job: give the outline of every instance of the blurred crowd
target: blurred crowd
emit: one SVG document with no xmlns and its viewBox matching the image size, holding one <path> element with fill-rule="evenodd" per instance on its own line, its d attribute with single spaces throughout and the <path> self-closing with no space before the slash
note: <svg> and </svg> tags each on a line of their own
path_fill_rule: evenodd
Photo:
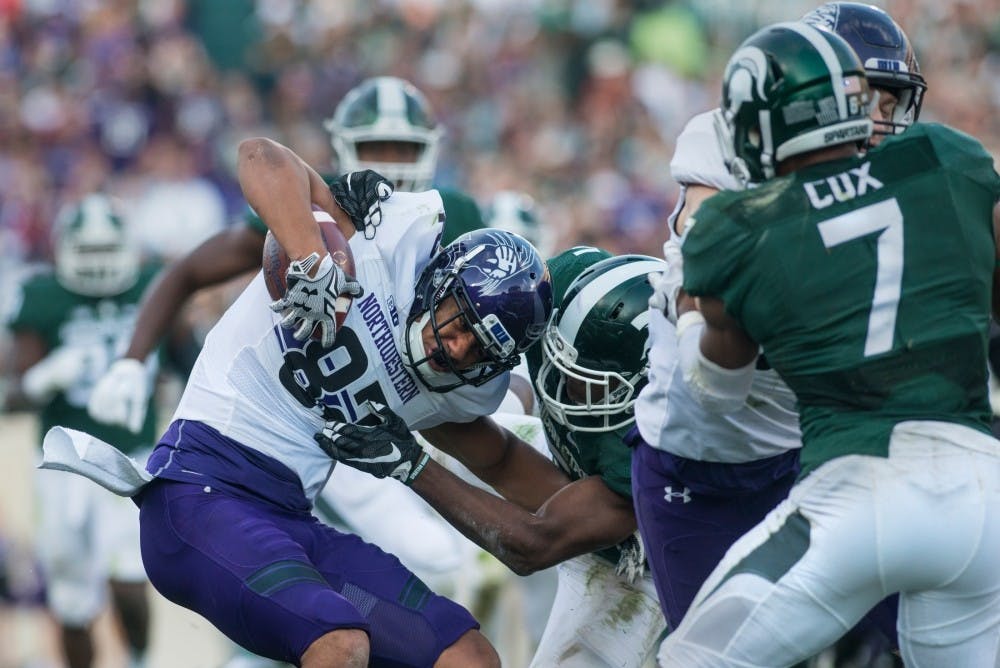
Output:
<svg viewBox="0 0 1000 668">
<path fill-rule="evenodd" d="M 366 76 L 390 73 L 410 80 L 426 93 L 447 130 L 437 183 L 463 189 L 484 203 L 498 190 L 520 190 L 533 195 L 558 249 L 579 242 L 597 243 L 615 251 L 657 252 L 676 190 L 667 173 L 673 138 L 689 116 L 717 101 L 719 70 L 735 44 L 763 22 L 799 17 L 815 3 L 718 0 L 337 0 L 3 0 L 0 4 L 0 251 L 4 262 L 45 260 L 51 252 L 50 224 L 59 205 L 99 186 L 124 197 L 147 254 L 170 259 L 237 218 L 244 207 L 233 173 L 236 143 L 247 136 L 266 135 L 287 143 L 320 169 L 331 165 L 331 148 L 322 125 L 344 93 Z M 990 148 L 1000 147 L 1000 0 L 892 0 L 883 4 L 910 34 L 930 85 L 924 119 L 948 122 L 980 137 Z"/>
<path fill-rule="evenodd" d="M 821 3 L 817 0 L 413 0 L 0 0 L 0 317 L 11 305 L 14 281 L 24 268 L 52 260 L 52 224 L 60 207 L 98 189 L 119 196 L 147 259 L 163 262 L 180 256 L 219 230 L 242 219 L 246 209 L 234 172 L 237 143 L 251 136 L 268 136 L 287 144 L 321 172 L 337 170 L 325 123 L 346 92 L 366 77 L 387 74 L 409 79 L 426 95 L 445 131 L 435 184 L 466 191 L 485 207 L 496 193 L 515 190 L 532 196 L 552 252 L 585 242 L 616 252 L 659 254 L 678 189 L 668 171 L 675 139 L 689 117 L 718 103 L 722 67 L 737 44 L 763 24 L 797 18 Z M 921 120 L 947 123 L 976 136 L 996 155 L 1000 143 L 1000 0 L 877 0 L 908 32 L 929 85 Z M 28 553 L 0 537 L 0 605 L 40 601 L 40 586 Z M 192 320 L 208 327 L 221 302 Z M 7 343 L 0 331 L 0 358 Z"/>
</svg>

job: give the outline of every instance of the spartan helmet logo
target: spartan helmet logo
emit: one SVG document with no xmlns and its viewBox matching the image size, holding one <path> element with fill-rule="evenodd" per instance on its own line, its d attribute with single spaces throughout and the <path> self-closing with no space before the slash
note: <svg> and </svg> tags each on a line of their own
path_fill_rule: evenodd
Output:
<svg viewBox="0 0 1000 668">
<path fill-rule="evenodd" d="M 767 61 L 764 52 L 756 47 L 746 47 L 737 51 L 730 60 L 727 70 L 727 110 L 729 118 L 735 118 L 743 104 L 755 100 L 766 101 L 766 94 L 764 88 L 767 69 Z M 756 87 L 756 96 L 753 94 Z"/>
</svg>

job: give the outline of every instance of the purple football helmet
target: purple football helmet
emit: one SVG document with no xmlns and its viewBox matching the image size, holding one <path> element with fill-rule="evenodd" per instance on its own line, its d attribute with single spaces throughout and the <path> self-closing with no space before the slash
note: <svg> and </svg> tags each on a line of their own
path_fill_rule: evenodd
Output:
<svg viewBox="0 0 1000 668">
<path fill-rule="evenodd" d="M 415 298 L 408 317 L 404 345 L 410 368 L 425 386 L 435 392 L 445 392 L 465 384 L 479 386 L 516 366 L 520 360 L 520 354 L 541 338 L 552 310 L 552 286 L 546 266 L 533 246 L 520 235 L 496 229 L 481 229 L 463 235 L 439 251 L 419 275 L 415 289 Z M 464 369 L 458 369 L 442 351 L 444 347 L 439 331 L 458 317 L 463 319 L 465 328 L 474 334 L 484 353 L 483 361 Z M 438 320 L 437 307 L 450 297 L 454 297 L 459 308 L 457 314 L 445 320 Z M 432 327 L 438 351 L 428 356 L 421 335 L 427 322 Z M 441 373 L 430 366 L 431 360 L 450 371 Z"/>
<path fill-rule="evenodd" d="M 870 87 L 891 90 L 898 99 L 893 118 L 887 121 L 877 123 L 873 133 L 884 135 L 899 134 L 918 119 L 927 86 L 907 35 L 888 13 L 877 7 L 863 3 L 834 1 L 826 3 L 806 14 L 801 20 L 805 23 L 835 32 L 847 41 L 864 65 Z"/>
</svg>

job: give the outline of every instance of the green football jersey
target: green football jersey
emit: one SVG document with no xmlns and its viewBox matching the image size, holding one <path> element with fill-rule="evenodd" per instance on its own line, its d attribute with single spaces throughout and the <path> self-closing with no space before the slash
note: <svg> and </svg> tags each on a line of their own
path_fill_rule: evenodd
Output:
<svg viewBox="0 0 1000 668">
<path fill-rule="evenodd" d="M 889 435 L 895 424 L 905 420 L 934 420 L 958 423 L 989 433 L 991 410 L 988 402 L 986 356 L 993 270 L 996 264 L 991 213 L 1000 193 L 1000 181 L 990 156 L 975 139 L 942 125 L 918 124 L 861 157 L 815 165 L 747 191 L 715 195 L 699 207 L 682 247 L 685 265 L 684 288 L 691 294 L 719 297 L 797 395 L 803 436 L 802 465 L 804 474 L 831 458 L 851 454 L 887 456 Z"/>
<path fill-rule="evenodd" d="M 479 229 L 484 227 L 481 211 L 475 201 L 469 196 L 458 191 L 443 188 L 438 190 L 441 197 L 445 213 L 445 224 L 441 244 L 446 245 L 464 233 Z M 260 234 L 266 234 L 267 228 L 263 221 L 249 208 L 245 216 L 245 223 Z M 329 183 L 335 177 L 324 175 L 324 179 Z"/>
<path fill-rule="evenodd" d="M 92 362 L 79 384 L 55 395 L 40 411 L 40 437 L 54 426 L 62 426 L 87 432 L 114 445 L 126 453 L 153 446 L 156 436 L 156 410 L 151 398 L 143 428 L 138 434 L 93 420 L 88 414 L 86 408 L 93 386 L 126 347 L 134 327 L 139 302 L 144 291 L 160 268 L 151 266 L 143 268 L 135 285 L 123 294 L 109 297 L 88 297 L 66 290 L 49 271 L 31 276 L 20 286 L 21 294 L 7 326 L 14 332 L 31 332 L 40 336 L 51 351 L 63 346 L 89 347 Z"/>
<path fill-rule="evenodd" d="M 548 445 L 556 465 L 574 481 L 587 476 L 600 476 L 609 488 L 620 495 L 631 498 L 631 452 L 622 439 L 631 427 L 626 427 L 610 432 L 573 432 L 554 420 L 542 403 L 538 409 Z M 574 247 L 547 261 L 553 286 L 553 307 L 558 308 L 564 294 L 574 279 L 588 267 L 611 256 L 606 251 L 583 247 Z M 530 348 L 526 353 L 530 379 L 537 384 L 542 361 L 541 342 Z M 620 548 L 612 547 L 594 553 L 616 564 L 620 557 Z"/>
</svg>

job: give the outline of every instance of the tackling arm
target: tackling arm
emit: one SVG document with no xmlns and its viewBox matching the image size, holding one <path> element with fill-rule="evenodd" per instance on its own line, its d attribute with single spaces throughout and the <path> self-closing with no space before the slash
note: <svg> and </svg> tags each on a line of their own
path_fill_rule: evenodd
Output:
<svg viewBox="0 0 1000 668">
<path fill-rule="evenodd" d="M 204 242 L 187 255 L 172 264 L 161 273 L 145 293 L 136 321 L 135 329 L 124 357 L 142 361 L 146 359 L 169 328 L 183 304 L 198 290 L 225 282 L 239 275 L 260 267 L 264 236 L 247 226 L 241 225 L 218 233 Z"/>
<path fill-rule="evenodd" d="M 527 575 L 576 556 L 619 543 L 635 531 L 636 523 L 631 501 L 611 491 L 599 477 L 590 477 L 569 483 L 557 491 L 533 512 L 467 483 L 432 460 L 413 483 L 412 488 L 464 535 L 494 555 L 518 575 Z M 523 475 L 524 482 L 534 482 L 530 472 Z"/>
<path fill-rule="evenodd" d="M 480 417 L 468 423 L 446 423 L 419 432 L 435 447 L 457 459 L 475 475 L 493 488 L 505 498 L 527 510 L 533 512 L 560 489 L 569 484 L 570 479 L 539 452 L 488 417 Z"/>
</svg>

